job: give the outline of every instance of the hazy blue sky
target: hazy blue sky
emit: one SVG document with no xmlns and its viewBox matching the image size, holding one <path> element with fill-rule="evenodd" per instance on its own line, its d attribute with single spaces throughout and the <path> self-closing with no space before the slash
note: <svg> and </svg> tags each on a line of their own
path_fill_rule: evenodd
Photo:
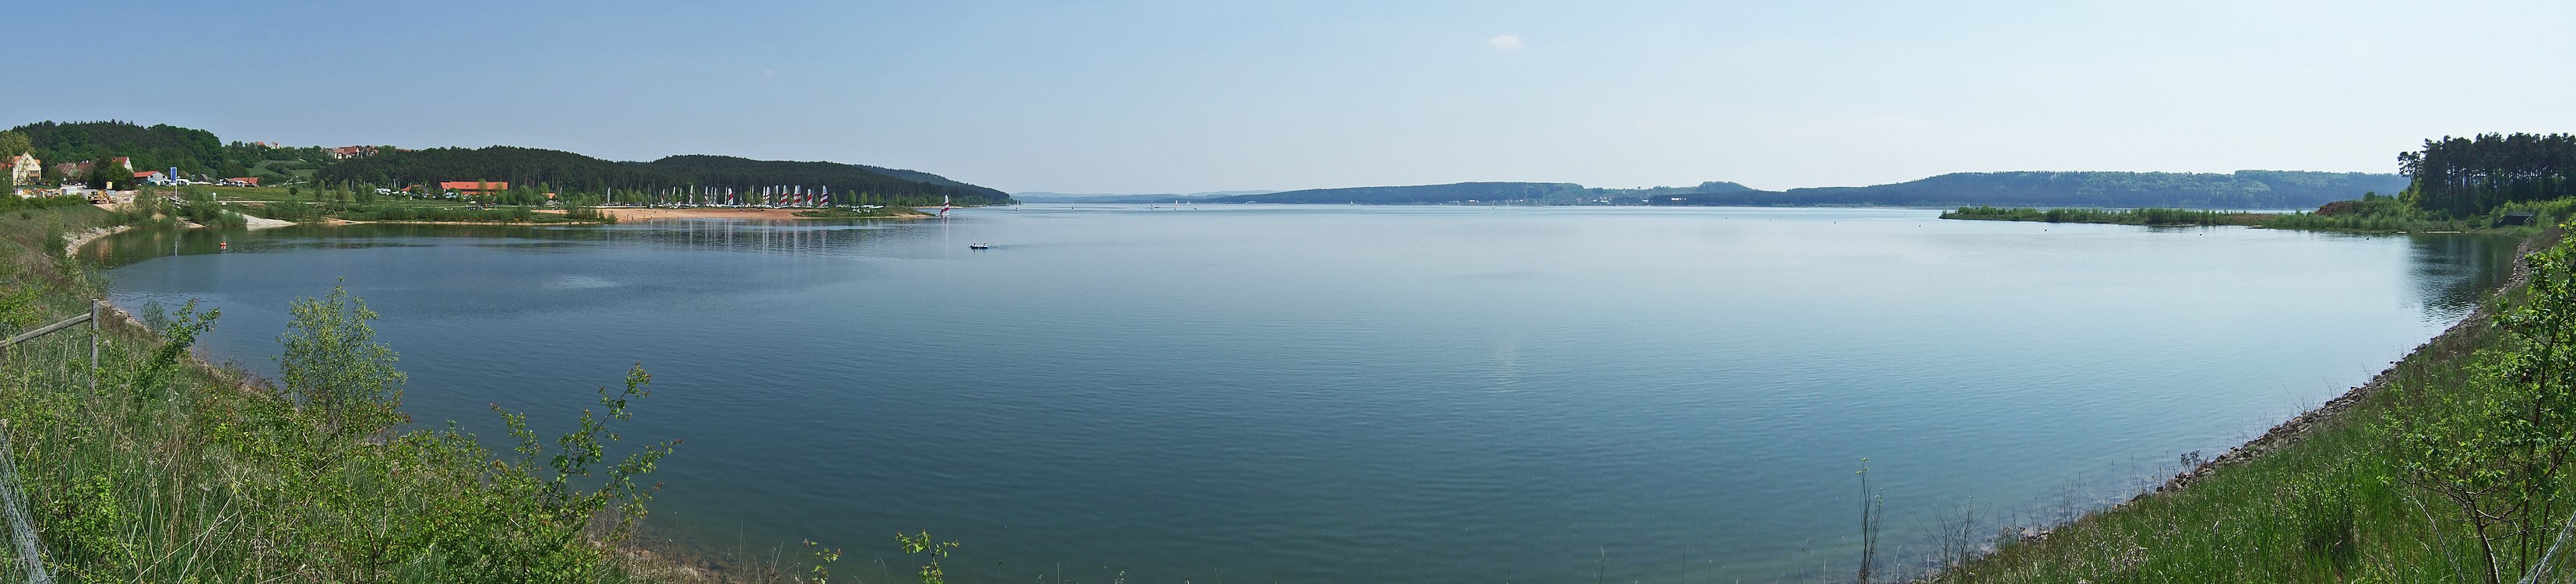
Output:
<svg viewBox="0 0 2576 584">
<path fill-rule="evenodd" d="M 429 146 L 527 145 L 629 160 L 689 152 L 852 162 L 918 169 L 1011 191 L 1158 192 L 1525 180 L 1621 187 L 1731 180 L 1762 188 L 1886 183 L 1952 171 L 2285 169 L 2390 172 L 2395 153 L 2445 133 L 2576 130 L 2575 3 L 2557 2 L 1780 2 L 698 2 L 311 2 L 32 2 L 10 9 L 13 79 L 0 101 L 0 126 L 39 120 L 120 119 L 206 128 L 229 140 Z"/>
</svg>

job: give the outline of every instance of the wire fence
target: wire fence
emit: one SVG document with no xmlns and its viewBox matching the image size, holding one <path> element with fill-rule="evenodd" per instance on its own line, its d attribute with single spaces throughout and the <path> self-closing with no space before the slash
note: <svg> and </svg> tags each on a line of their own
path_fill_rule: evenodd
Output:
<svg viewBox="0 0 2576 584">
<path fill-rule="evenodd" d="M 101 337 L 99 318 L 105 304 L 93 301 L 90 312 L 17 333 L 0 340 L 0 391 L 23 395 L 27 392 L 62 391 L 71 388 L 97 388 Z M 0 515 L 7 525 L 0 532 L 7 541 L 0 545 L 0 557 L 7 565 L 4 578 L 36 584 L 54 584 L 43 558 L 43 545 L 36 531 L 15 459 L 16 455 L 8 420 L 0 418 Z"/>
<path fill-rule="evenodd" d="M 7 434 L 7 422 L 0 419 L 0 514 L 5 514 L 9 544 L 6 554 L 12 574 L 24 573 L 26 582 L 33 584 L 53 584 L 52 579 L 42 559 L 41 545 L 29 514 L 14 461 L 15 453 Z"/>
</svg>

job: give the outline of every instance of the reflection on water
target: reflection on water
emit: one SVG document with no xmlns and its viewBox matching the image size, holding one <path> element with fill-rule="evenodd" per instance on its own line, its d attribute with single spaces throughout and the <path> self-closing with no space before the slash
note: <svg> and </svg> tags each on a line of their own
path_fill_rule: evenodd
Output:
<svg viewBox="0 0 2576 584">
<path fill-rule="evenodd" d="M 891 229 L 865 222 L 707 221 L 659 221 L 642 225 L 556 227 L 393 224 L 285 227 L 261 230 L 164 229 L 138 230 L 106 238 L 82 252 L 116 267 L 171 256 L 230 254 L 241 256 L 293 255 L 303 259 L 281 263 L 166 263 L 141 269 L 161 270 L 169 285 L 185 289 L 225 290 L 240 280 L 282 281 L 313 273 L 358 274 L 388 270 L 379 262 L 395 262 L 399 281 L 371 282 L 366 299 L 377 308 L 411 313 L 462 316 L 538 313 L 599 306 L 704 306 L 707 298 L 826 285 L 863 277 L 874 267 L 864 262 L 828 261 L 745 262 L 733 260 L 731 254 L 842 259 L 901 260 L 909 255 L 936 254 L 937 229 Z M 562 257 L 562 262 L 532 261 L 546 256 Z"/>
<path fill-rule="evenodd" d="M 134 230 L 101 240 L 81 252 L 112 267 L 157 257 L 212 253 L 269 253 L 321 249 L 360 249 L 380 247 L 428 247 L 461 240 L 474 240 L 474 245 L 529 251 L 585 243 L 627 246 L 657 246 L 743 252 L 802 254 L 840 254 L 865 246 L 938 238 L 939 229 L 885 229 L 887 221 L 844 221 L 680 220 L 609 226 L 539 226 L 407 224 L 301 225 L 258 230 L 154 228 Z"/>
<path fill-rule="evenodd" d="M 2411 234 L 2410 274 L 2427 317 L 2453 321 L 2466 316 L 2477 308 L 2484 293 L 2510 279 L 2519 239 L 2515 237 L 2436 234 Z"/>
</svg>

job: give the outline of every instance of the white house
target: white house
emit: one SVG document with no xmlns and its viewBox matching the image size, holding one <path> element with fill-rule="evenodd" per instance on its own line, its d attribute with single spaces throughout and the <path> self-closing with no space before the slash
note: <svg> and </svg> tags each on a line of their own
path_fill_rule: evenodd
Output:
<svg viewBox="0 0 2576 584">
<path fill-rule="evenodd" d="M 8 171 L 12 184 L 31 185 L 41 180 L 42 172 L 42 163 L 29 153 L 8 157 Z"/>
</svg>

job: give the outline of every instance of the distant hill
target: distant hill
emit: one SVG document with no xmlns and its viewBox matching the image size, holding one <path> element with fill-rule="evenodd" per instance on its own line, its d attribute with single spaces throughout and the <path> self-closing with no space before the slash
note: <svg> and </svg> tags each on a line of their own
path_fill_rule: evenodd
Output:
<svg viewBox="0 0 2576 584">
<path fill-rule="evenodd" d="M 2331 201 L 2353 199 L 2369 192 L 2394 194 L 2409 185 L 2405 177 L 2389 174 L 2246 170 L 2229 173 L 2104 172 L 2024 172 L 1952 173 L 1913 181 L 1863 187 L 1819 187 L 1767 192 L 1731 182 L 1711 181 L 1692 187 L 1661 187 L 1634 189 L 1592 188 L 1570 183 L 1478 182 L 1435 185 L 1315 189 L 1207 199 L 1210 203 L 1434 204 L 1457 203 L 1584 204 L 1633 204 L 1699 206 L 1881 206 L 1946 207 L 1976 205 L 2047 207 L 2159 207 L 2249 209 L 2311 208 Z"/>
<path fill-rule="evenodd" d="M 2369 192 L 2393 194 L 2408 186 L 2406 177 L 2390 174 L 2244 170 L 2229 174 L 2145 172 L 2025 172 L 1953 173 L 1908 182 L 1862 187 L 1800 188 L 1777 192 L 1752 189 L 1646 197 L 1645 204 L 1663 205 L 1791 206 L 1798 205 L 1860 205 L 1938 207 L 1973 205 L 2049 207 L 2151 207 L 2257 209 L 2312 208 L 2331 201 L 2353 199 Z"/>
<path fill-rule="evenodd" d="M 1234 203 L 1413 204 L 1520 201 L 1538 201 L 1563 193 L 1584 191 L 1584 186 L 1569 183 L 1478 182 L 1438 185 L 1365 187 L 1298 190 L 1263 194 L 1218 197 L 1205 201 L 1215 203 Z"/>
<path fill-rule="evenodd" d="M 1737 183 L 1724 181 L 1710 181 L 1701 183 L 1696 190 L 1702 193 L 1723 193 L 1756 191 L 1751 188 Z"/>
<path fill-rule="evenodd" d="M 1177 194 L 1078 194 L 1036 191 L 1012 193 L 1014 199 L 1025 202 L 1062 203 L 1145 203 L 1184 200 L 1195 201 L 1237 195 L 1254 195 L 1280 192 L 1268 190 L 1247 190 L 1243 191 L 1223 191 Z"/>
<path fill-rule="evenodd" d="M 935 204 L 944 196 L 962 204 L 994 204 L 1010 202 L 1009 194 L 920 172 L 829 162 L 771 161 L 712 155 L 679 155 L 648 162 L 611 161 L 563 151 L 502 146 L 475 149 L 449 148 L 388 152 L 346 160 L 321 169 L 320 177 L 327 181 L 392 185 L 439 181 L 490 181 L 529 185 L 543 184 L 566 190 L 597 192 L 608 188 L 649 191 L 697 187 L 742 191 L 782 185 L 819 189 L 826 187 L 838 194 L 896 198 L 905 204 Z"/>
</svg>

